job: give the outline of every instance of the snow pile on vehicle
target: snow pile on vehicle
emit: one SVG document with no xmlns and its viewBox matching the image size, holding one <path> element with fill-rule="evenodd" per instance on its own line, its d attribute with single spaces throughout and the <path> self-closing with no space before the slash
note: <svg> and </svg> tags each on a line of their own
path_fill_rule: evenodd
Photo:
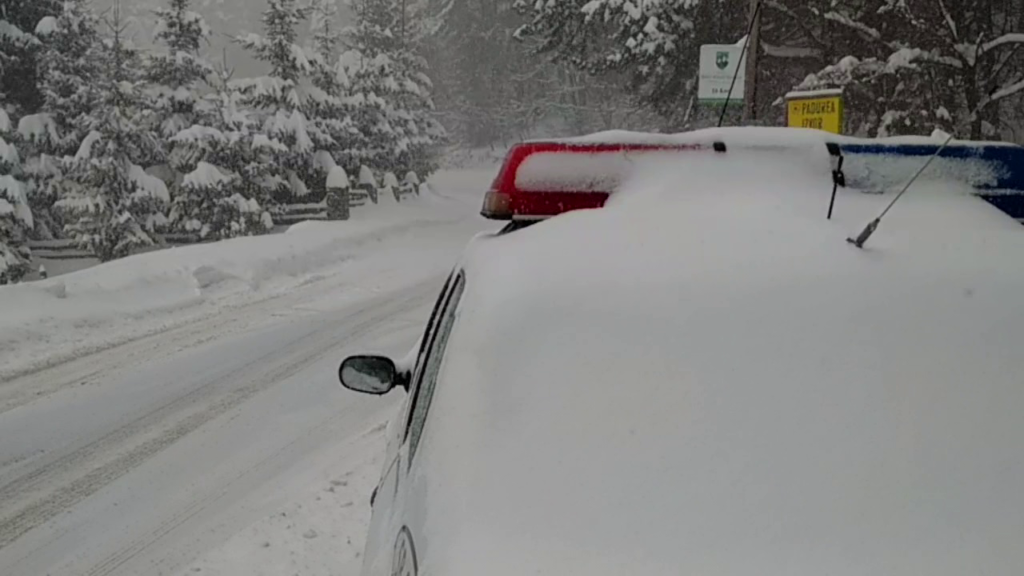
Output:
<svg viewBox="0 0 1024 576">
<path fill-rule="evenodd" d="M 883 152 L 847 155 L 844 171 L 849 174 L 848 185 L 865 191 L 876 192 L 901 187 L 919 170 L 923 162 L 927 160 L 917 156 L 887 154 Z M 999 181 L 1000 167 L 987 162 L 968 158 L 940 158 L 934 162 L 927 173 L 922 176 L 924 182 L 950 180 L 964 183 L 972 188 L 981 189 L 992 187 Z"/>
<path fill-rule="evenodd" d="M 585 144 L 610 144 L 667 146 L 708 145 L 716 141 L 732 146 L 750 149 L 811 147 L 821 145 L 827 142 L 836 142 L 844 145 L 873 143 L 877 145 L 906 146 L 920 146 L 942 144 L 945 139 L 941 133 L 928 136 L 907 136 L 873 139 L 865 139 L 848 136 L 835 135 L 810 129 L 759 127 L 727 127 L 698 130 L 674 134 L 666 134 L 612 130 L 572 138 L 546 139 L 540 141 Z M 1015 147 L 1015 145 L 1002 142 L 981 142 L 954 140 L 952 145 L 977 147 L 992 146 Z"/>
<path fill-rule="evenodd" d="M 418 456 L 427 476 L 442 479 L 423 488 L 430 557 L 420 559 L 441 574 L 545 574 L 833 574 L 1016 575 L 1024 561 L 1024 462 L 1020 341 L 1024 341 L 1024 269 L 1017 264 L 1024 249 L 1024 230 L 956 182 L 929 183 L 911 191 L 889 215 L 864 251 L 845 242 L 892 199 L 840 190 L 833 221 L 825 218 L 831 192 L 830 175 L 751 156 L 689 160 L 647 171 L 604 210 L 578 211 L 515 234 L 483 242 L 468 258 L 474 275 L 448 348 L 455 351 L 444 364 Z"/>
<path fill-rule="evenodd" d="M 1024 221 L 1024 148 L 1007 144 L 951 140 L 948 134 L 937 132 L 930 137 L 911 137 L 868 139 L 838 136 L 812 130 L 761 128 L 722 128 L 675 134 L 655 134 L 614 131 L 573 138 L 530 142 L 516 147 L 510 153 L 495 185 L 498 196 L 485 212 L 491 217 L 503 217 L 508 209 L 520 216 L 537 215 L 523 204 L 527 200 L 544 201 L 542 194 L 552 194 L 551 202 L 577 202 L 566 195 L 554 199 L 556 194 L 568 192 L 616 194 L 624 182 L 650 171 L 650 166 L 710 154 L 733 156 L 739 152 L 773 153 L 782 166 L 812 158 L 824 170 L 842 175 L 841 185 L 869 193 L 877 193 L 902 188 L 933 155 L 935 159 L 922 177 L 922 182 L 953 181 L 961 183 L 1012 217 Z M 556 212 L 587 207 L 580 199 L 580 206 L 566 207 Z M 738 163 L 732 169 L 743 169 Z"/>
<path fill-rule="evenodd" d="M 517 171 L 514 183 L 516 188 L 522 191 L 560 192 L 595 191 L 613 192 L 633 173 L 640 171 L 638 162 L 653 161 L 671 162 L 681 154 L 693 154 L 704 155 L 715 154 L 711 149 L 699 150 L 647 151 L 625 154 L 617 150 L 605 150 L 568 153 L 561 151 L 543 151 L 532 153 L 524 160 Z"/>
</svg>

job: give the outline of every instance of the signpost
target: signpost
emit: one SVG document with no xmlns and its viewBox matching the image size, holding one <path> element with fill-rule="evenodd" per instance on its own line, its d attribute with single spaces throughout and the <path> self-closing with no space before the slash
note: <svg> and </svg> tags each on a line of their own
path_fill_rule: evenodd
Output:
<svg viewBox="0 0 1024 576">
<path fill-rule="evenodd" d="M 743 45 L 705 45 L 701 47 L 700 60 L 698 94 L 698 100 L 701 104 L 720 105 L 724 104 L 728 96 L 730 105 L 743 105 L 745 89 L 745 73 L 746 55 L 740 62 L 743 49 Z M 730 98 L 729 93 L 735 77 L 736 81 Z M 740 72 L 737 77 L 737 68 Z"/>
<path fill-rule="evenodd" d="M 794 92 L 786 95 L 787 107 L 788 126 L 795 128 L 807 128 L 821 130 L 835 134 L 842 134 L 844 125 L 844 106 L 842 90 L 822 90 L 810 92 Z"/>
</svg>

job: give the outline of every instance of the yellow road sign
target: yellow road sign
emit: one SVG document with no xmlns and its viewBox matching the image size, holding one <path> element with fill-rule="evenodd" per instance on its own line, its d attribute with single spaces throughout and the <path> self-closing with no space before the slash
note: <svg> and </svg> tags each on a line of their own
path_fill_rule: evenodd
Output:
<svg viewBox="0 0 1024 576">
<path fill-rule="evenodd" d="M 843 130 L 843 99 L 841 93 L 837 92 L 817 93 L 796 93 L 787 95 L 788 121 L 788 127 L 817 129 L 836 134 L 841 134 Z"/>
</svg>

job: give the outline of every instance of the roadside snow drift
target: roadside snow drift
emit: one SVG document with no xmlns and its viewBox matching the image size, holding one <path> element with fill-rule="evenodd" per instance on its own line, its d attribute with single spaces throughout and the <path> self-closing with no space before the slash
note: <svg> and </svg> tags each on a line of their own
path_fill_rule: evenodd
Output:
<svg viewBox="0 0 1024 576">
<path fill-rule="evenodd" d="M 176 248 L 136 255 L 44 281 L 0 287 L 0 379 L 171 327 L 190 316 L 222 306 L 231 306 L 285 292 L 296 285 L 315 280 L 317 270 L 370 254 L 382 239 L 406 236 L 411 244 L 418 229 L 467 217 L 466 209 L 431 194 L 406 204 L 366 207 L 355 220 L 340 222 L 306 222 L 294 225 L 283 234 L 243 238 Z"/>
</svg>

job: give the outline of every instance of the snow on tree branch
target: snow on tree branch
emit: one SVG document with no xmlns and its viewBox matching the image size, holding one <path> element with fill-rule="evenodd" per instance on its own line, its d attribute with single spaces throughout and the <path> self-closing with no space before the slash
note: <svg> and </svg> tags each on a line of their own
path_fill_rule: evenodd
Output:
<svg viewBox="0 0 1024 576">
<path fill-rule="evenodd" d="M 1016 44 L 1024 45 L 1024 33 L 1013 33 L 1009 34 L 1006 34 L 998 38 L 983 45 L 980 50 L 981 54 L 987 53 L 999 48 L 1009 45 Z"/>
<path fill-rule="evenodd" d="M 988 98 L 987 103 L 993 103 L 1020 94 L 1024 94 L 1024 79 L 1021 80 L 1006 86 L 996 91 Z"/>
<path fill-rule="evenodd" d="M 873 40 L 882 41 L 883 37 L 882 33 L 878 30 L 863 23 L 852 19 L 836 11 L 828 11 L 823 16 L 825 19 L 850 28 L 857 31 L 867 38 Z"/>
</svg>

